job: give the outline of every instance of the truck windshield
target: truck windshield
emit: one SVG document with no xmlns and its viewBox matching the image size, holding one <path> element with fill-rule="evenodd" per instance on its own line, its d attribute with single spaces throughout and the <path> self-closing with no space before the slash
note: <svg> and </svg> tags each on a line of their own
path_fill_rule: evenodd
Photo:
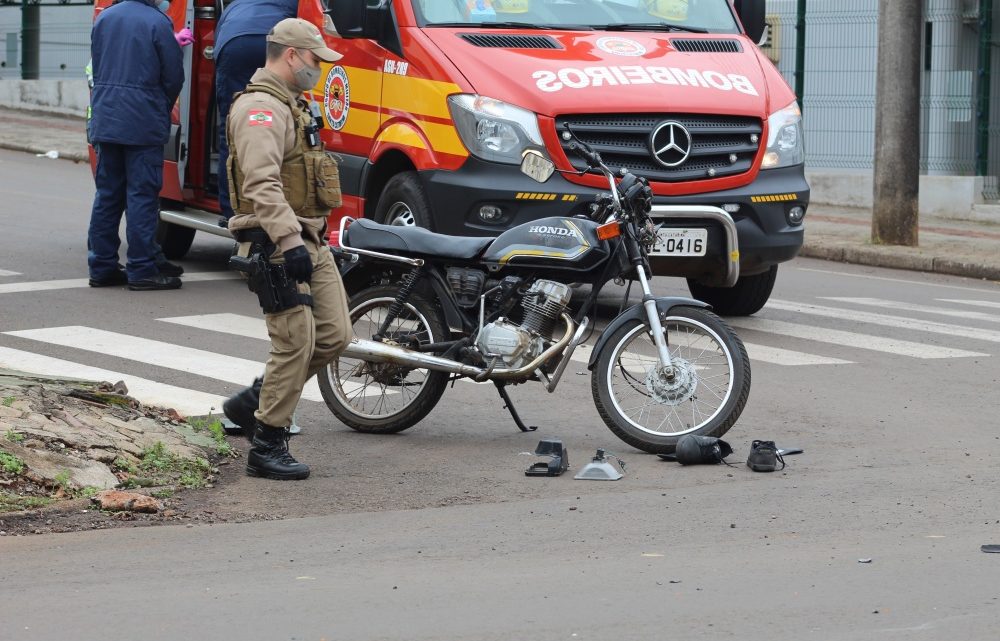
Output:
<svg viewBox="0 0 1000 641">
<path fill-rule="evenodd" d="M 723 33 L 739 33 L 739 27 L 727 0 L 413 0 L 421 26 L 438 27 L 474 26 L 504 28 L 535 28 L 655 31 L 668 31 L 672 30 Z"/>
</svg>

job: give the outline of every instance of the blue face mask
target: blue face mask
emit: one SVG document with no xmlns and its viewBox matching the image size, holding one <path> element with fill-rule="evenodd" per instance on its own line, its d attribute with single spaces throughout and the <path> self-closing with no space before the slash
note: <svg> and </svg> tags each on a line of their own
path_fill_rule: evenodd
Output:
<svg viewBox="0 0 1000 641">
<path fill-rule="evenodd" d="M 158 5 L 158 9 L 165 14 L 168 10 L 170 5 L 169 0 L 162 0 Z"/>
</svg>

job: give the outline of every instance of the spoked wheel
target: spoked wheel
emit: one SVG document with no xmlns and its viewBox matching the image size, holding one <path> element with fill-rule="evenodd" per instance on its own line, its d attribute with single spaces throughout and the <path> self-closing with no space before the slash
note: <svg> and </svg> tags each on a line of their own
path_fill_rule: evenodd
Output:
<svg viewBox="0 0 1000 641">
<path fill-rule="evenodd" d="M 403 431 L 422 420 L 438 402 L 448 382 L 448 373 L 412 368 L 390 363 L 377 363 L 351 358 L 340 357 L 317 375 L 321 392 L 329 409 L 348 426 L 360 432 L 385 434 Z M 414 292 L 383 336 L 383 340 L 404 347 L 443 341 L 447 332 L 439 309 Z M 364 290 L 351 299 L 351 317 L 356 338 L 372 339 L 379 331 L 399 290 L 393 286 L 378 286 Z"/>
<path fill-rule="evenodd" d="M 720 437 L 729 430 L 741 414 L 749 394 L 751 375 L 749 360 L 743 343 L 722 320 L 707 310 L 690 307 L 674 307 L 662 320 L 674 372 L 672 380 L 660 371 L 656 348 L 650 331 L 645 323 L 638 320 L 626 324 L 613 334 L 603 348 L 592 376 L 592 392 L 598 411 L 609 428 L 626 443 L 650 453 L 672 453 L 680 436 L 691 434 Z"/>
</svg>

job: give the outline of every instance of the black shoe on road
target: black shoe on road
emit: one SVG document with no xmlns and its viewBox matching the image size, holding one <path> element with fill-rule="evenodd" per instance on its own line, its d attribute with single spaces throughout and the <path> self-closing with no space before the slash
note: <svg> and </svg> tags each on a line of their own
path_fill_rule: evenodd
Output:
<svg viewBox="0 0 1000 641">
<path fill-rule="evenodd" d="M 305 479 L 311 474 L 308 466 L 299 462 L 289 453 L 287 444 L 289 436 L 286 429 L 268 426 L 257 422 L 252 441 L 252 445 L 247 457 L 246 472 L 248 476 L 265 478 L 277 480 L 300 480 Z"/>
<path fill-rule="evenodd" d="M 164 261 L 156 264 L 156 266 L 161 275 L 173 277 L 178 277 L 184 274 L 184 269 L 182 266 L 172 263 Z"/>
<path fill-rule="evenodd" d="M 182 287 L 182 282 L 180 278 L 171 276 L 166 276 L 162 274 L 157 275 L 149 278 L 138 280 L 128 282 L 128 289 L 134 291 L 152 291 L 178 289 Z"/>
<path fill-rule="evenodd" d="M 222 406 L 224 415 L 235 425 L 231 426 L 224 426 L 223 430 L 230 435 L 246 435 L 248 439 L 252 439 L 255 423 L 254 412 L 258 409 L 260 392 L 263 379 L 258 376 L 251 386 L 243 389 L 227 399 Z"/>
<path fill-rule="evenodd" d="M 751 452 L 747 461 L 747 466 L 757 472 L 773 472 L 784 468 L 785 464 L 782 456 L 778 453 L 778 449 L 773 441 L 766 441 L 754 440 L 751 446 Z"/>
<path fill-rule="evenodd" d="M 90 287 L 102 287 L 123 286 L 128 284 L 128 278 L 124 269 L 117 269 L 116 271 L 111 273 L 110 275 L 98 278 L 91 277 L 88 282 Z"/>
</svg>

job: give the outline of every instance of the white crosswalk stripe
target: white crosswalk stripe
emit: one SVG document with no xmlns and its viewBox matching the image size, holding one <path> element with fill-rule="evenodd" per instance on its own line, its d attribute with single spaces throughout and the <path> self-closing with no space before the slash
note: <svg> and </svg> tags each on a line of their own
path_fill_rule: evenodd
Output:
<svg viewBox="0 0 1000 641">
<path fill-rule="evenodd" d="M 142 362 L 157 366 L 243 385 L 249 384 L 263 369 L 260 362 L 216 353 L 200 349 L 82 326 L 68 326 L 6 332 L 5 334 Z M 302 397 L 314 401 L 323 401 L 315 379 L 306 384 Z"/>
<path fill-rule="evenodd" d="M 1000 331 L 967 327 L 931 321 L 918 320 L 894 315 L 875 313 L 780 300 L 770 299 L 764 310 L 773 309 L 829 318 L 866 323 L 899 329 L 905 329 L 956 337 L 968 338 L 1000 344 Z"/>
<path fill-rule="evenodd" d="M 909 303 L 873 298 L 827 297 L 820 297 L 820 299 L 872 307 L 878 307 L 898 311 L 910 311 L 929 314 L 942 315 L 951 317 L 992 322 L 1000 322 L 1000 316 L 982 312 L 913 304 Z"/>
<path fill-rule="evenodd" d="M 1000 302 L 994 301 L 973 300 L 963 299 L 936 299 L 937 301 L 944 302 L 948 302 L 965 305 L 997 309 L 1000 309 Z"/>
<path fill-rule="evenodd" d="M 89 281 L 85 278 L 80 279 L 71 279 L 25 282 L 0 284 L 0 294 L 48 291 L 81 288 L 89 288 Z M 198 273 L 185 273 L 183 277 L 184 283 L 224 280 L 232 280 L 242 277 L 234 272 L 202 272 Z"/>
<path fill-rule="evenodd" d="M 218 413 L 225 398 L 206 393 L 159 383 L 142 378 L 24 351 L 0 346 L 0 367 L 37 375 L 98 381 L 106 381 L 112 383 L 123 381 L 129 390 L 129 394 L 147 404 L 173 408 L 183 415 L 190 416 L 208 415 L 213 409 Z"/>
<path fill-rule="evenodd" d="M 729 319 L 729 323 L 735 327 L 766 332 L 801 339 L 876 351 L 915 358 L 928 359 L 982 356 L 987 354 L 941 347 L 914 342 L 862 334 L 761 318 L 748 317 Z"/>
</svg>

